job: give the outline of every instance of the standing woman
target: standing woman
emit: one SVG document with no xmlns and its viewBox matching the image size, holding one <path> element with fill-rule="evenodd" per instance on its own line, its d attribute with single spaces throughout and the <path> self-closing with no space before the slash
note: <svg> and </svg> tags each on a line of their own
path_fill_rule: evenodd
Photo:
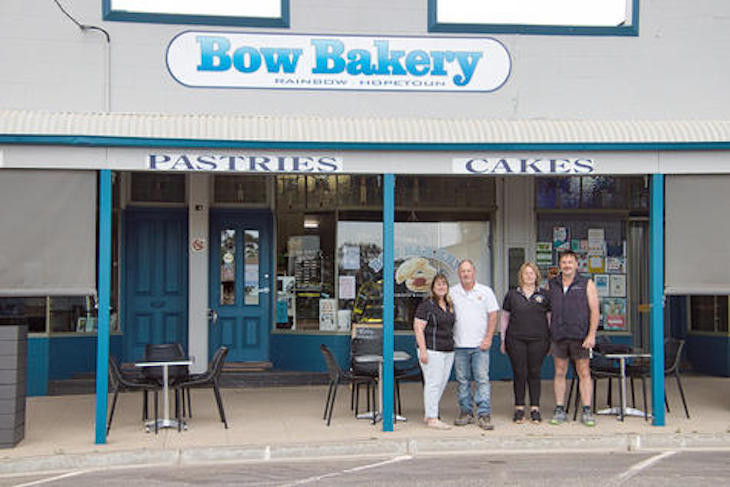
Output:
<svg viewBox="0 0 730 487">
<path fill-rule="evenodd" d="M 424 421 L 428 427 L 439 429 L 450 429 L 450 426 L 439 419 L 439 403 L 444 390 L 448 382 L 454 360 L 454 350 L 453 329 L 455 318 L 452 301 L 448 294 L 449 284 L 445 275 L 439 273 L 431 281 L 430 294 L 416 309 L 413 327 L 418 348 L 419 363 L 423 372 L 424 384 Z"/>
<path fill-rule="evenodd" d="M 522 424 L 525 420 L 525 385 L 529 387 L 530 403 L 530 418 L 533 423 L 538 423 L 542 420 L 539 408 L 541 388 L 541 367 L 550 347 L 549 330 L 549 321 L 550 303 L 548 295 L 538 287 L 541 272 L 533 262 L 526 262 L 520 267 L 518 275 L 519 286 L 509 290 L 504 300 L 501 321 L 502 352 L 509 355 L 514 377 L 514 399 L 515 409 L 513 421 Z"/>
</svg>

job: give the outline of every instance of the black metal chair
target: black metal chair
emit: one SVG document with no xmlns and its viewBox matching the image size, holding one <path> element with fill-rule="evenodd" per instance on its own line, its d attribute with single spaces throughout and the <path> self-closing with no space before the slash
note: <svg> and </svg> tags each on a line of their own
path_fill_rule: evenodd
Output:
<svg viewBox="0 0 730 487">
<path fill-rule="evenodd" d="M 119 392 L 130 392 L 141 391 L 144 393 L 143 402 L 143 421 L 148 418 L 147 409 L 147 395 L 150 391 L 154 392 L 154 405 L 155 433 L 158 432 L 157 420 L 158 414 L 158 392 L 161 387 L 156 383 L 151 382 L 145 379 L 139 379 L 123 374 L 118 363 L 111 355 L 108 360 L 109 364 L 109 378 L 113 394 L 113 398 L 106 429 L 106 435 L 108 436 L 113 418 Z"/>
<path fill-rule="evenodd" d="M 325 345 L 323 344 L 319 346 L 323 355 L 330 379 L 327 397 L 324 410 L 323 419 L 327 419 L 327 426 L 330 425 L 338 386 L 342 384 L 351 384 L 354 388 L 361 384 L 371 385 L 373 406 L 376 404 L 375 392 L 377 388 L 376 386 L 377 380 L 373 377 L 368 375 L 364 376 L 357 375 L 342 370 L 337 361 L 332 351 Z"/>
<path fill-rule="evenodd" d="M 682 351 L 686 340 L 667 337 L 664 342 L 664 378 L 672 375 L 675 377 L 685 411 L 686 417 L 690 418 L 687 404 L 680 378 L 680 364 Z M 631 378 L 632 395 L 633 393 L 633 379 L 637 378 L 641 379 L 644 398 L 645 411 L 647 401 L 645 380 L 651 376 L 651 367 L 647 364 L 631 365 L 627 366 L 627 376 Z M 668 413 L 670 411 L 667 394 L 665 392 L 665 406 Z"/>
<path fill-rule="evenodd" d="M 192 374 L 176 383 L 174 387 L 177 401 L 180 393 L 187 390 L 188 396 L 188 411 L 191 412 L 190 396 L 189 389 L 200 387 L 212 387 L 220 418 L 227 430 L 228 426 L 220 391 L 219 382 L 226 356 L 228 352 L 228 347 L 222 346 L 215 353 L 209 364 L 207 371 L 200 374 Z M 182 419 L 178 416 L 178 420 Z"/>
<path fill-rule="evenodd" d="M 613 353 L 625 353 L 631 351 L 631 345 L 617 344 L 612 343 L 608 337 L 599 335 L 596 339 L 596 344 L 594 348 L 593 355 L 589 363 L 593 385 L 593 412 L 595 413 L 597 409 L 597 384 L 600 379 L 607 379 L 607 405 L 612 408 L 612 379 L 620 380 L 620 369 L 615 361 L 604 356 L 604 354 Z M 576 395 L 573 416 L 573 420 L 577 420 L 577 413 L 580 405 L 579 380 L 574 364 L 571 362 L 573 369 L 573 375 L 570 386 L 568 399 L 566 403 L 566 414 L 569 410 L 574 389 Z M 622 391 L 619 386 L 619 400 L 622 404 Z"/>
</svg>

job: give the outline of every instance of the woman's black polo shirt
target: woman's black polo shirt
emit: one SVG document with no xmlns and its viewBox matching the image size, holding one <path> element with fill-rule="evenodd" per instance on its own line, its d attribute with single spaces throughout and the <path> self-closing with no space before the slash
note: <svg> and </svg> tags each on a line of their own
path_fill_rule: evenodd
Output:
<svg viewBox="0 0 730 487">
<path fill-rule="evenodd" d="M 430 298 L 427 298 L 420 303 L 415 312 L 415 318 L 426 321 L 427 325 L 424 332 L 427 349 L 436 351 L 449 352 L 454 350 L 453 328 L 455 320 L 455 314 L 448 310 L 444 311 L 441 307 Z"/>
<path fill-rule="evenodd" d="M 519 339 L 545 339 L 549 337 L 549 329 L 547 319 L 547 314 L 550 310 L 550 301 L 547 293 L 543 290 L 538 288 L 528 299 L 521 288 L 517 287 L 509 290 L 504 300 L 502 309 L 510 313 L 509 324 L 507 330 L 507 336 Z"/>
</svg>

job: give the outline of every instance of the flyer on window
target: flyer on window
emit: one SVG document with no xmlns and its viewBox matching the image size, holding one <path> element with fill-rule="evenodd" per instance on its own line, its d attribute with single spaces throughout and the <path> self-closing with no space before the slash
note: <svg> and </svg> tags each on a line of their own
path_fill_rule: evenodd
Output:
<svg viewBox="0 0 730 487">
<path fill-rule="evenodd" d="M 605 317 L 605 323 L 604 328 L 607 330 L 627 330 L 626 313 L 626 300 L 623 298 L 606 298 L 602 300 L 603 308 L 603 314 Z"/>
<path fill-rule="evenodd" d="M 594 281 L 597 289 L 597 293 L 599 297 L 609 297 L 609 275 L 605 274 L 594 274 Z"/>
<path fill-rule="evenodd" d="M 588 272 L 593 273 L 604 273 L 604 259 L 603 255 L 599 254 L 588 254 Z"/>
<path fill-rule="evenodd" d="M 609 279 L 610 297 L 626 297 L 626 274 L 611 274 Z"/>
<path fill-rule="evenodd" d="M 569 238 L 568 227 L 553 227 L 553 248 L 558 251 L 566 250 L 570 250 L 570 242 Z"/>
</svg>

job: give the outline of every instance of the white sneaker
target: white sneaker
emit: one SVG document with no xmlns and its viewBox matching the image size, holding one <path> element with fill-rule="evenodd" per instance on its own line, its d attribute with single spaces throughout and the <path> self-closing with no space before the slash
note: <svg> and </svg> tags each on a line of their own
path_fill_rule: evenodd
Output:
<svg viewBox="0 0 730 487">
<path fill-rule="evenodd" d="M 451 429 L 451 426 L 447 424 L 436 418 L 434 418 L 426 421 L 426 426 L 430 428 L 442 430 L 447 430 Z"/>
</svg>

